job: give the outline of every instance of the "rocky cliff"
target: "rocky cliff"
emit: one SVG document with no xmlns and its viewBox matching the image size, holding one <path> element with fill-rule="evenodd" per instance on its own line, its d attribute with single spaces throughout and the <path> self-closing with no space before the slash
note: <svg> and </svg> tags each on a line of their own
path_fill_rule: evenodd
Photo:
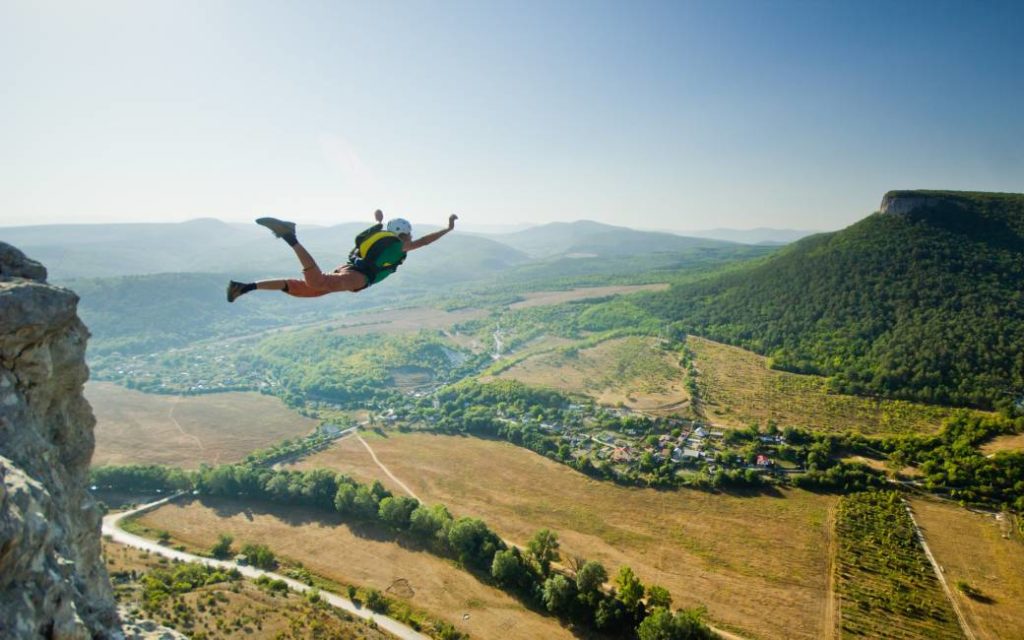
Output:
<svg viewBox="0 0 1024 640">
<path fill-rule="evenodd" d="M 88 374 L 84 359 L 88 331 L 76 315 L 77 297 L 73 292 L 46 284 L 46 269 L 9 245 L 0 242 L 0 638 L 111 639 L 122 636 L 109 580 L 100 555 L 100 511 L 87 490 L 88 468 L 94 447 L 92 410 L 81 393 Z"/>
<path fill-rule="evenodd" d="M 916 210 L 923 209 L 946 207 L 957 204 L 955 194 L 949 193 L 945 194 L 941 193 L 921 191 L 891 191 L 884 194 L 880 207 L 880 211 L 885 214 L 898 215 L 906 215 Z"/>
</svg>

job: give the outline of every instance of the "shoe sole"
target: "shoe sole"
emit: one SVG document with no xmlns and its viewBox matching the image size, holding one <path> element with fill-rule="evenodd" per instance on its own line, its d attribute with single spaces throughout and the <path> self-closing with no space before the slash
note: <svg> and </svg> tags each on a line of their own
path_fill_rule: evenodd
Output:
<svg viewBox="0 0 1024 640">
<path fill-rule="evenodd" d="M 255 220 L 258 225 L 263 226 L 273 232 L 276 237 L 281 237 L 286 234 L 295 232 L 295 223 L 270 217 L 264 217 Z"/>
</svg>

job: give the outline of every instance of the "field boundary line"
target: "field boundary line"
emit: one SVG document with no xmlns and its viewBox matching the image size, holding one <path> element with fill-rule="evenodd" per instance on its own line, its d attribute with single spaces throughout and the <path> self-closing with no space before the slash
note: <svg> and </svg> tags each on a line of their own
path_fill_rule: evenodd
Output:
<svg viewBox="0 0 1024 640">
<path fill-rule="evenodd" d="M 377 465 L 386 475 L 403 489 L 407 494 L 415 499 L 422 504 L 423 502 L 411 489 L 400 480 L 382 463 L 380 461 L 371 447 L 360 435 L 356 434 L 356 437 L 362 444 L 370 454 L 373 460 Z"/>
<path fill-rule="evenodd" d="M 826 596 L 824 617 L 823 621 L 822 638 L 836 639 L 841 637 L 841 595 L 836 587 L 838 576 L 838 552 L 839 548 L 837 515 L 838 501 L 828 509 L 825 526 L 827 556 L 826 571 Z"/>
<path fill-rule="evenodd" d="M 956 600 L 955 596 L 944 576 L 941 568 L 933 554 L 915 517 L 911 505 L 905 498 L 900 498 L 912 522 L 917 537 L 953 609 L 963 633 L 968 640 L 977 640 Z"/>
</svg>

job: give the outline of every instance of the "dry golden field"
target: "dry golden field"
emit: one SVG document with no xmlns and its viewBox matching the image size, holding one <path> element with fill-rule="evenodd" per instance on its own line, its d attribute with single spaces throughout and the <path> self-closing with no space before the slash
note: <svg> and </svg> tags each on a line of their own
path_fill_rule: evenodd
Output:
<svg viewBox="0 0 1024 640">
<path fill-rule="evenodd" d="M 642 337 L 627 337 L 607 341 L 571 355 L 560 350 L 556 350 L 530 357 L 497 375 L 498 379 L 514 379 L 531 385 L 546 387 L 566 392 L 584 394 L 605 405 L 616 405 L 620 403 L 632 409 L 654 414 L 678 413 L 686 410 L 689 398 L 684 386 L 685 373 L 678 364 L 678 354 L 661 349 L 657 339 Z"/>
<path fill-rule="evenodd" d="M 1024 541 L 1007 518 L 968 511 L 956 505 L 931 499 L 913 499 L 912 506 L 925 537 L 956 597 L 971 629 L 980 640 L 1024 638 Z M 954 586 L 961 580 L 980 593 L 979 597 L 969 598 Z"/>
<path fill-rule="evenodd" d="M 668 289 L 669 285 L 666 283 L 637 285 L 617 285 L 597 287 L 586 287 L 560 291 L 547 291 L 522 294 L 523 300 L 512 304 L 510 308 L 519 309 L 537 306 L 560 304 L 566 302 L 617 295 L 649 291 L 662 291 Z"/>
<path fill-rule="evenodd" d="M 981 448 L 982 452 L 986 455 L 992 454 L 1001 451 L 1024 451 L 1024 434 L 1015 434 L 1013 435 L 1006 435 L 997 437 L 986 443 Z"/>
<path fill-rule="evenodd" d="M 525 543 L 538 529 L 548 527 L 559 534 L 564 556 L 578 555 L 603 562 L 612 574 L 623 564 L 631 566 L 645 583 L 661 584 L 670 590 L 677 608 L 706 604 L 713 623 L 752 638 L 820 638 L 825 624 L 828 559 L 826 515 L 836 498 L 792 490 L 770 495 L 742 497 L 685 490 L 663 491 L 629 488 L 589 479 L 567 467 L 507 443 L 463 437 L 414 434 L 367 438 L 381 462 L 427 503 L 444 502 L 458 515 L 482 517 L 497 533 L 513 543 Z M 385 475 L 358 441 L 349 439 L 296 465 L 302 468 L 333 468 L 364 481 L 378 479 L 395 492 L 401 489 Z"/>
<path fill-rule="evenodd" d="M 93 466 L 108 464 L 166 464 L 194 470 L 203 462 L 212 464 L 238 462 L 251 452 L 288 438 L 300 437 L 312 431 L 318 423 L 289 409 L 278 399 L 256 393 L 229 393 L 194 396 L 171 396 L 147 394 L 104 382 L 89 382 L 84 392 L 96 415 L 96 447 L 93 459 Z"/>
<path fill-rule="evenodd" d="M 290 593 L 286 596 L 272 595 L 249 580 L 242 580 L 236 583 L 221 583 L 202 587 L 180 596 L 180 601 L 193 615 L 193 627 L 176 626 L 179 630 L 193 637 L 203 634 L 210 640 L 244 637 L 253 640 L 298 640 L 312 637 L 375 640 L 387 640 L 393 636 L 376 629 L 346 613 L 327 606 L 312 606 L 302 595 Z M 104 540 L 103 553 L 108 571 L 112 575 L 117 601 L 129 609 L 142 610 L 142 589 L 138 580 L 126 579 L 125 574 L 141 575 L 155 568 L 165 568 L 169 565 L 156 555 Z"/>
<path fill-rule="evenodd" d="M 902 401 L 883 400 L 828 393 L 825 377 L 795 374 L 769 369 L 766 358 L 742 349 L 691 336 L 687 343 L 695 351 L 703 413 L 711 422 L 726 427 L 741 427 L 755 421 L 764 425 L 771 418 L 781 427 L 792 425 L 833 432 L 852 430 L 866 434 L 929 433 L 938 431 L 944 421 L 958 410 Z"/>
<path fill-rule="evenodd" d="M 449 561 L 417 548 L 396 543 L 390 533 L 376 526 L 343 524 L 336 515 L 280 505 L 249 506 L 221 499 L 210 499 L 186 504 L 169 505 L 139 518 L 139 524 L 155 530 L 167 530 L 177 540 L 194 547 L 208 549 L 222 532 L 233 535 L 237 547 L 249 542 L 267 544 L 277 555 L 293 562 L 300 562 L 311 571 L 337 582 L 378 589 L 453 625 L 475 638 L 499 638 L 503 640 L 571 639 L 574 635 L 561 627 L 555 619 L 532 612 L 506 593 L 481 582 Z"/>
</svg>

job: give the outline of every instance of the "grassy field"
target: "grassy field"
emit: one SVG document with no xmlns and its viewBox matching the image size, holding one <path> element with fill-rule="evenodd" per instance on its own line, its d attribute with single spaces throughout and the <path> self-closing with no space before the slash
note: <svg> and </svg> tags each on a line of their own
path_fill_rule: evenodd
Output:
<svg viewBox="0 0 1024 640">
<path fill-rule="evenodd" d="M 366 437 L 383 464 L 428 503 L 443 502 L 457 514 L 481 517 L 500 535 L 513 542 L 522 544 L 540 528 L 548 527 L 559 533 L 565 557 L 577 555 L 603 562 L 612 574 L 623 564 L 631 566 L 645 583 L 661 584 L 670 590 L 676 607 L 706 604 L 713 623 L 752 638 L 820 638 L 825 613 L 827 578 L 826 514 L 834 498 L 797 491 L 743 497 L 687 491 L 662 491 L 626 488 L 592 480 L 564 466 L 508 443 L 460 437 L 419 434 L 395 434 L 388 437 Z M 363 481 L 377 479 L 396 492 L 400 489 L 384 474 L 359 442 L 349 438 L 297 465 L 303 468 L 325 467 L 341 470 Z"/>
<path fill-rule="evenodd" d="M 986 443 L 981 448 L 982 452 L 986 455 L 992 454 L 1001 451 L 1024 451 L 1024 434 L 1015 434 L 1013 435 L 1006 435 L 997 437 Z"/>
<path fill-rule="evenodd" d="M 104 382 L 92 382 L 86 385 L 85 394 L 96 415 L 96 446 L 92 465 L 143 463 L 165 464 L 194 469 L 202 463 L 227 463 L 240 461 L 250 452 L 285 439 L 305 435 L 317 426 L 317 421 L 302 416 L 289 409 L 276 398 L 253 393 L 227 393 L 184 397 L 147 394 Z"/>
<path fill-rule="evenodd" d="M 691 336 L 687 341 L 695 353 L 703 411 L 708 419 L 716 424 L 729 427 L 740 427 L 756 421 L 763 425 L 771 418 L 781 427 L 792 425 L 833 432 L 852 430 L 867 434 L 927 433 L 938 431 L 944 420 L 957 410 L 902 401 L 883 400 L 828 393 L 826 379 L 822 377 L 789 373 L 770 369 L 766 358 L 742 349 Z"/>
<path fill-rule="evenodd" d="M 685 371 L 678 365 L 678 355 L 662 349 L 656 339 L 643 337 L 627 337 L 606 341 L 594 347 L 569 354 L 560 349 L 530 357 L 499 374 L 496 378 L 518 380 L 527 384 L 587 395 L 604 405 L 616 405 L 620 402 L 630 408 L 654 414 L 675 413 L 685 411 L 689 398 L 684 385 Z"/>
<path fill-rule="evenodd" d="M 562 291 L 550 291 L 526 293 L 522 295 L 523 300 L 508 306 L 513 309 L 519 309 L 545 305 L 550 305 L 601 297 L 649 291 L 662 291 L 668 289 L 669 284 L 649 284 L 647 285 L 615 285 L 611 286 L 579 288 Z"/>
<path fill-rule="evenodd" d="M 172 615 L 167 604 L 162 614 L 154 616 L 162 624 L 175 628 L 191 637 L 212 640 L 246 637 L 255 640 L 299 640 L 313 637 L 382 640 L 393 638 L 389 634 L 375 629 L 348 614 L 326 606 L 315 606 L 298 594 L 272 594 L 247 579 L 236 582 L 207 585 L 178 597 L 178 608 Z M 108 571 L 111 575 L 117 602 L 149 619 L 150 614 L 141 612 L 143 590 L 139 580 L 134 578 L 154 569 L 169 567 L 167 561 L 155 555 L 104 540 L 103 553 Z"/>
<path fill-rule="evenodd" d="M 396 543 L 389 532 L 370 525 L 346 525 L 334 514 L 311 514 L 307 509 L 275 505 L 249 506 L 229 501 L 211 500 L 166 506 L 140 518 L 139 524 L 154 530 L 165 530 L 171 533 L 175 544 L 179 541 L 193 547 L 209 549 L 221 533 L 231 534 L 239 546 L 249 542 L 266 544 L 279 556 L 293 562 L 300 562 L 311 571 L 337 582 L 379 589 L 387 595 L 406 600 L 413 606 L 450 623 L 473 637 L 531 640 L 536 638 L 569 639 L 574 636 L 559 625 L 555 619 L 526 610 L 521 603 L 499 590 L 484 584 L 452 563 L 414 546 Z"/>
<path fill-rule="evenodd" d="M 944 571 L 946 579 L 954 588 L 954 594 L 972 629 L 980 640 L 1012 638 L 1024 638 L 1024 540 L 1004 514 L 999 517 L 968 511 L 956 505 L 935 500 L 916 499 L 911 502 L 929 546 Z M 954 586 L 962 581 L 977 591 L 975 597 L 969 597 Z"/>
<path fill-rule="evenodd" d="M 841 638 L 889 638 L 903 640 L 952 640 L 963 638 L 955 615 L 915 534 L 912 523 L 903 503 L 894 492 L 851 494 L 842 498 L 837 506 L 836 527 L 838 542 L 836 581 L 835 588 L 840 599 Z"/>
</svg>

